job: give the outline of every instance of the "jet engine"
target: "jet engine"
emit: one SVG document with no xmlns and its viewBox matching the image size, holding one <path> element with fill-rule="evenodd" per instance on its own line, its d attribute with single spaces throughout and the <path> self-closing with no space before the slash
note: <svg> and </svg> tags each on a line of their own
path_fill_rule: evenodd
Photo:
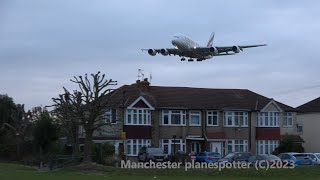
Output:
<svg viewBox="0 0 320 180">
<path fill-rule="evenodd" d="M 237 46 L 233 46 L 232 49 L 233 52 L 235 53 L 239 53 L 241 49 Z"/>
<path fill-rule="evenodd" d="M 149 49 L 148 52 L 149 55 L 154 56 L 156 55 L 156 51 L 153 49 Z"/>
<path fill-rule="evenodd" d="M 209 52 L 214 54 L 218 54 L 218 49 L 214 47 L 210 47 Z"/>
<path fill-rule="evenodd" d="M 161 49 L 160 52 L 162 55 L 167 56 L 169 53 L 167 49 Z"/>
</svg>

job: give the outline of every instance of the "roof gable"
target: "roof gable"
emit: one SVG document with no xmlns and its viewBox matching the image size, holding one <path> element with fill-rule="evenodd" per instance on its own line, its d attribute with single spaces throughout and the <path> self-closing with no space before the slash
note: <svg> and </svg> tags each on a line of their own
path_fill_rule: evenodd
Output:
<svg viewBox="0 0 320 180">
<path fill-rule="evenodd" d="M 147 108 L 152 110 L 156 109 L 142 96 L 141 96 L 135 100 L 129 107 L 128 105 L 128 109 L 135 108 Z"/>
<path fill-rule="evenodd" d="M 261 109 L 261 112 L 266 112 L 270 111 L 275 112 L 283 112 L 282 108 L 280 108 L 276 102 L 272 99 L 265 107 Z"/>
</svg>

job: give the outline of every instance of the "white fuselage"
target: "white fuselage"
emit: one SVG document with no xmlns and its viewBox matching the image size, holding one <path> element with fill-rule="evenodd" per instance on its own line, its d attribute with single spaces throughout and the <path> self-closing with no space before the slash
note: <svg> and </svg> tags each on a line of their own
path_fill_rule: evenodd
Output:
<svg viewBox="0 0 320 180">
<path fill-rule="evenodd" d="M 182 34 L 176 34 L 178 35 L 174 35 L 174 36 L 171 42 L 172 42 L 173 46 L 174 46 L 178 49 L 183 50 L 190 50 L 195 49 L 195 48 L 200 46 L 200 45 L 188 37 Z"/>
<path fill-rule="evenodd" d="M 201 58 L 206 59 L 212 58 L 212 56 L 205 56 L 205 57 L 197 55 L 196 51 L 194 50 L 198 47 L 200 47 L 201 46 L 190 38 L 185 35 L 181 34 L 176 34 L 178 35 L 174 35 L 172 40 L 171 42 L 175 48 L 176 48 L 182 51 L 192 52 L 193 56 L 197 58 Z"/>
</svg>

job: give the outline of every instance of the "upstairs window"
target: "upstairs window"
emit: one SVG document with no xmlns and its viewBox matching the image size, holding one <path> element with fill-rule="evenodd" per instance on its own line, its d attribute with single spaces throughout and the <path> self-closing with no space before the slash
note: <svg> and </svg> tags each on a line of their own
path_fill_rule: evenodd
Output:
<svg viewBox="0 0 320 180">
<path fill-rule="evenodd" d="M 259 114 L 258 112 L 257 121 L 257 127 L 279 127 L 279 112 L 260 112 Z"/>
<path fill-rule="evenodd" d="M 297 132 L 299 133 L 303 133 L 303 126 L 300 122 L 300 124 L 297 124 Z"/>
<path fill-rule="evenodd" d="M 162 112 L 161 125 L 185 125 L 186 123 L 186 111 L 182 110 L 163 110 Z"/>
<path fill-rule="evenodd" d="M 189 114 L 189 125 L 192 126 L 200 126 L 201 124 L 201 111 L 190 111 Z"/>
<path fill-rule="evenodd" d="M 283 126 L 286 127 L 293 127 L 293 113 L 291 112 L 285 112 L 283 115 Z"/>
<path fill-rule="evenodd" d="M 227 127 L 248 127 L 248 112 L 229 111 L 227 111 L 225 112 L 224 113 L 224 126 Z"/>
<path fill-rule="evenodd" d="M 218 116 L 218 112 L 216 111 L 207 111 L 207 126 L 218 126 L 219 124 Z"/>
<path fill-rule="evenodd" d="M 134 109 L 127 109 L 126 114 L 126 125 L 151 125 L 151 111 L 148 109 L 141 109 L 138 108 Z"/>
<path fill-rule="evenodd" d="M 106 111 L 105 112 L 103 116 L 103 118 L 106 124 L 107 123 L 116 124 L 117 122 L 117 113 L 116 109 L 109 109 Z"/>
</svg>

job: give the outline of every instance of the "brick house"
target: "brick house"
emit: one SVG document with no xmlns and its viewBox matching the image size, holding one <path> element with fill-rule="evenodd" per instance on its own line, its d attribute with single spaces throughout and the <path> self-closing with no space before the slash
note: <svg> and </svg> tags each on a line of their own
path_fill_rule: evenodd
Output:
<svg viewBox="0 0 320 180">
<path fill-rule="evenodd" d="M 112 92 L 110 100 L 113 104 L 114 110 L 106 112 L 106 116 L 110 119 L 117 119 L 114 124 L 105 128 L 102 132 L 107 132 L 111 130 L 111 134 L 100 134 L 98 138 L 107 139 L 112 137 L 117 147 L 124 143 L 125 151 L 128 157 L 136 157 L 140 147 L 144 145 L 159 147 L 169 154 L 175 149 L 187 152 L 212 151 L 219 152 L 224 155 L 230 152 L 237 151 L 249 151 L 259 154 L 270 154 L 278 145 L 282 135 L 289 134 L 296 135 L 298 141 L 302 140 L 297 132 L 296 119 L 296 109 L 248 90 L 244 89 L 220 89 L 177 87 L 151 86 L 146 78 L 131 85 L 125 85 Z M 121 132 L 126 132 L 126 141 L 121 141 Z"/>
</svg>

